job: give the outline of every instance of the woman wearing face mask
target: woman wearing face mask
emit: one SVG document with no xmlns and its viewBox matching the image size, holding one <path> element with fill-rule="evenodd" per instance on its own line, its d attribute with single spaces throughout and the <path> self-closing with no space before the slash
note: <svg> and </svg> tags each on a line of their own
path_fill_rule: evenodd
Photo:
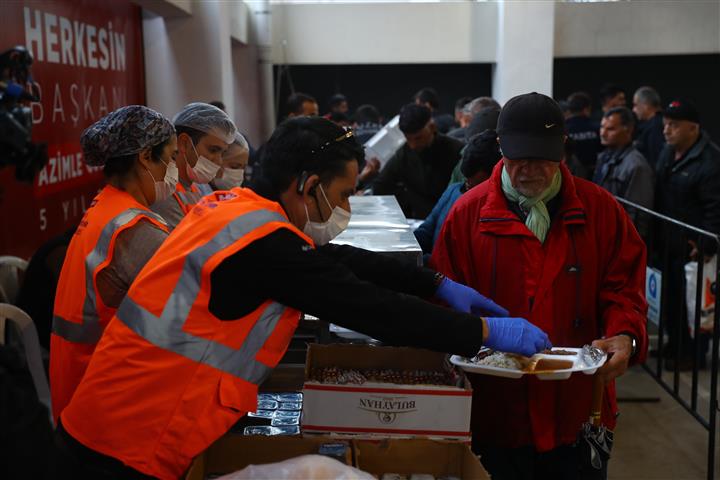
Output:
<svg viewBox="0 0 720 480">
<path fill-rule="evenodd" d="M 255 189 L 235 188 L 204 197 L 176 228 L 139 275 L 109 326 L 73 399 L 61 415 L 62 424 L 56 434 L 56 443 L 74 454 L 63 456 L 55 475 L 60 479 L 66 472 L 94 478 L 125 477 L 140 474 L 163 478 L 181 477 L 193 459 L 248 412 L 256 411 L 258 387 L 283 357 L 303 311 L 393 344 L 402 344 L 473 356 L 483 344 L 502 350 L 531 354 L 549 345 L 545 334 L 522 319 L 479 318 L 480 314 L 506 318 L 507 312 L 475 291 L 425 269 L 358 248 L 326 244 L 346 227 L 350 216 L 349 197 L 354 194 L 362 148 L 349 133 L 323 118 L 300 117 L 280 124 L 266 145 L 262 177 Z M 425 301 L 433 297 L 445 301 L 453 310 Z"/>
<path fill-rule="evenodd" d="M 107 184 L 98 194 L 85 214 L 69 246 L 59 279 L 55 302 L 50 352 L 50 381 L 54 416 L 56 420 L 69 401 L 82 377 L 103 331 L 140 270 L 167 237 L 167 226 L 161 217 L 148 209 L 150 205 L 173 194 L 177 180 L 177 169 L 174 163 L 177 147 L 174 126 L 163 115 L 143 106 L 128 106 L 112 112 L 85 130 L 81 138 L 85 163 L 89 166 L 102 166 Z"/>
<path fill-rule="evenodd" d="M 219 171 L 216 177 L 210 184 L 208 191 L 201 187 L 200 189 L 203 194 L 208 194 L 215 190 L 228 190 L 234 187 L 241 187 L 245 178 L 245 170 L 247 166 L 249 158 L 249 146 L 243 135 L 237 132 L 235 136 L 235 141 L 229 147 L 222 158 L 222 167 Z"/>
</svg>

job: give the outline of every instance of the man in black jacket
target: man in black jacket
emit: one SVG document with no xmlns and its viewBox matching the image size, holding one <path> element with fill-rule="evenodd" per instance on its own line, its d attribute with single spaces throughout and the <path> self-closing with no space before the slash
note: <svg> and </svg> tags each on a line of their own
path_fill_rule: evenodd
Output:
<svg viewBox="0 0 720 480">
<path fill-rule="evenodd" d="M 600 124 L 591 118 L 592 101 L 589 95 L 583 92 L 575 92 L 568 97 L 568 104 L 569 116 L 566 120 L 565 125 L 568 137 L 572 140 L 575 146 L 576 160 L 567 164 L 574 175 L 588 180 L 592 179 L 596 164 L 598 155 L 602 150 L 599 135 Z"/>
<path fill-rule="evenodd" d="M 657 200 L 656 204 L 658 211 L 671 217 L 714 233 L 720 233 L 720 150 L 716 144 L 712 142 L 707 132 L 701 130 L 699 114 L 693 105 L 682 100 L 674 100 L 663 113 L 664 131 L 667 146 L 660 155 L 657 167 Z"/>
<path fill-rule="evenodd" d="M 453 170 L 460 158 L 460 152 L 464 144 L 457 140 L 438 133 L 430 109 L 422 105 L 408 104 L 401 109 L 399 127 L 406 138 L 406 143 L 386 164 L 373 185 L 373 193 L 377 195 L 395 195 L 406 217 L 417 219 L 425 219 L 446 188 Z"/>
<path fill-rule="evenodd" d="M 655 168 L 660 154 L 665 145 L 663 119 L 660 96 L 656 90 L 648 86 L 644 86 L 635 91 L 633 98 L 633 111 L 637 118 L 638 122 L 636 130 L 635 146 L 643 155 L 653 169 Z"/>
<path fill-rule="evenodd" d="M 720 149 L 701 128 L 699 115 L 696 109 L 690 102 L 683 100 L 673 100 L 663 113 L 664 133 L 667 145 L 660 155 L 657 166 L 656 201 L 656 211 L 672 218 L 716 234 L 720 234 Z M 690 367 L 689 349 L 690 345 L 686 319 L 687 312 L 684 303 L 685 281 L 683 267 L 690 257 L 697 256 L 696 239 L 688 238 L 687 231 L 665 224 L 664 233 L 658 237 L 668 242 L 671 261 L 668 283 L 672 294 L 668 296 L 668 348 L 664 353 L 668 356 L 674 356 L 678 348 L 682 350 L 681 368 Z M 706 256 L 715 253 L 715 245 L 706 240 L 704 252 Z"/>
<path fill-rule="evenodd" d="M 613 194 L 649 209 L 653 209 L 654 181 L 654 172 L 644 157 L 633 145 L 632 138 L 634 126 L 634 119 L 631 111 L 625 107 L 617 107 L 607 111 L 603 117 L 600 131 L 601 143 L 607 148 L 599 155 L 593 181 Z M 651 218 L 634 208 L 625 206 L 626 210 L 633 221 L 638 231 L 644 239 L 648 238 Z"/>
</svg>

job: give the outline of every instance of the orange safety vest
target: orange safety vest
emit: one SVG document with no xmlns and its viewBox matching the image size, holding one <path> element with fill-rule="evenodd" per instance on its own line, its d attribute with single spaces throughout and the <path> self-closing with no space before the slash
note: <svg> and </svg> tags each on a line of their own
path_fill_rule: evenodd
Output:
<svg viewBox="0 0 720 480">
<path fill-rule="evenodd" d="M 95 198 L 80 223 L 68 248 L 59 279 L 54 306 L 50 353 L 50 381 L 53 411 L 53 415 L 56 420 L 71 398 L 82 378 L 92 355 L 106 325 L 115 313 L 116 309 L 105 305 L 97 290 L 96 275 L 111 262 L 116 239 L 121 232 L 136 225 L 142 219 L 147 220 L 167 232 L 167 227 L 163 219 L 138 202 L 129 194 L 107 184 Z"/>
<path fill-rule="evenodd" d="M 61 416 L 62 424 L 69 434 L 88 448 L 112 457 L 145 474 L 163 478 L 178 478 L 185 472 L 193 458 L 224 434 L 247 412 L 256 410 L 258 387 L 283 357 L 299 321 L 300 312 L 267 298 L 255 311 L 233 321 L 221 321 L 210 312 L 211 274 L 224 260 L 252 243 L 280 229 L 288 229 L 314 248 L 312 240 L 290 223 L 281 206 L 258 195 L 248 189 L 234 188 L 204 197 L 179 224 L 138 276 L 104 334 L 76 394 Z M 237 274 L 237 289 L 252 281 L 252 271 Z"/>
</svg>

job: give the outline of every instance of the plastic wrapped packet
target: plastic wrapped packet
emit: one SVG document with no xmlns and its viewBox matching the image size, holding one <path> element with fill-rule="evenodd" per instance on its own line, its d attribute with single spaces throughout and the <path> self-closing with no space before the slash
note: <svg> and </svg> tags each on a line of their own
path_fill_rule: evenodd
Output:
<svg viewBox="0 0 720 480">
<path fill-rule="evenodd" d="M 279 405 L 278 401 L 272 400 L 258 400 L 258 407 L 256 407 L 260 410 L 274 410 L 278 409 Z"/>
<path fill-rule="evenodd" d="M 410 476 L 410 480 L 435 480 L 434 476 L 430 474 L 413 474 Z"/>
<path fill-rule="evenodd" d="M 284 426 L 271 427 L 273 428 L 277 431 L 277 435 L 299 435 L 300 433 L 300 429 L 299 425 L 289 426 L 282 425 Z"/>
<path fill-rule="evenodd" d="M 336 460 L 320 455 L 305 455 L 281 462 L 262 465 L 251 465 L 240 471 L 221 477 L 222 480 L 267 480 L 271 479 L 282 480 L 329 479 L 342 480 L 374 480 L 373 476 L 367 473 L 344 464 Z"/>
<path fill-rule="evenodd" d="M 273 418 L 300 418 L 302 412 L 298 411 L 287 411 L 279 410 L 277 411 L 276 411 Z"/>
<path fill-rule="evenodd" d="M 303 399 L 302 393 L 281 393 L 283 394 L 278 394 L 277 393 L 276 398 L 278 402 L 299 402 L 301 403 Z"/>
<path fill-rule="evenodd" d="M 282 434 L 279 430 L 274 427 L 270 426 L 249 426 L 244 429 L 243 434 L 246 435 L 258 435 L 269 436 Z"/>
<path fill-rule="evenodd" d="M 258 395 L 258 402 L 267 400 L 276 401 L 277 401 L 277 396 L 276 394 L 262 393 Z"/>
<path fill-rule="evenodd" d="M 277 409 L 282 410 L 298 411 L 302 410 L 302 404 L 298 402 L 280 402 Z"/>
<path fill-rule="evenodd" d="M 335 443 L 327 443 L 320 445 L 318 450 L 318 454 L 332 458 L 344 463 L 347 457 L 349 447 L 348 443 L 339 442 Z"/>
<path fill-rule="evenodd" d="M 273 418 L 275 411 L 273 410 L 260 410 L 260 409 L 256 412 L 249 412 L 248 415 L 250 417 L 266 418 L 271 419 Z"/>
<path fill-rule="evenodd" d="M 300 420 L 299 417 L 289 418 L 280 417 L 276 417 L 272 419 L 271 425 L 274 426 L 299 425 Z"/>
</svg>

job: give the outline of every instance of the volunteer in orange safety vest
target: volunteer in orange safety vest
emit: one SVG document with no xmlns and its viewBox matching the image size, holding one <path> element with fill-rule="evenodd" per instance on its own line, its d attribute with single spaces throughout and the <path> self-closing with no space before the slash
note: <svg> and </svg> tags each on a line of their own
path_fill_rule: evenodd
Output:
<svg viewBox="0 0 720 480">
<path fill-rule="evenodd" d="M 56 419 L 69 402 L 82 377 L 105 327 L 112 317 L 138 272 L 167 236 L 167 226 L 161 217 L 149 210 L 148 206 L 172 194 L 178 177 L 174 159 L 177 149 L 174 126 L 164 116 L 144 106 L 128 106 L 112 112 L 88 128 L 81 138 L 85 163 L 89 166 L 102 166 L 108 184 L 98 193 L 80 223 L 69 246 L 59 279 L 54 307 L 50 354 L 50 383 L 52 396 L 53 414 Z"/>
</svg>

